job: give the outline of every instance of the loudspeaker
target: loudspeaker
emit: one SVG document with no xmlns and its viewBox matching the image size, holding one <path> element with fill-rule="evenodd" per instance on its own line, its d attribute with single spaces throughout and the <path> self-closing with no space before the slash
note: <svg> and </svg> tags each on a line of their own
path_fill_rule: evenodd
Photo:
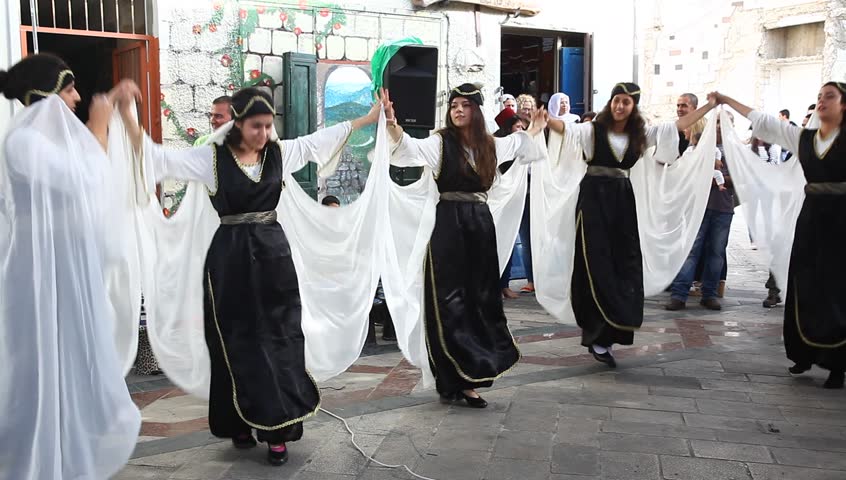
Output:
<svg viewBox="0 0 846 480">
<path fill-rule="evenodd" d="M 398 123 L 403 128 L 419 128 L 430 130 L 435 128 L 435 118 L 438 62 L 438 49 L 432 46 L 416 45 L 408 45 L 400 48 L 390 60 L 383 73 L 383 84 L 390 92 L 391 99 L 394 103 L 394 107 Z"/>
</svg>

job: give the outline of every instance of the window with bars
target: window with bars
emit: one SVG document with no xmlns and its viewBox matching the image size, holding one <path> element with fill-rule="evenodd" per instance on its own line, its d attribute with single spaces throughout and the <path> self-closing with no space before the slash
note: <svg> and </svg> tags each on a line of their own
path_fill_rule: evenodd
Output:
<svg viewBox="0 0 846 480">
<path fill-rule="evenodd" d="M 33 26 L 33 16 L 32 11 L 34 6 L 38 27 L 47 27 L 67 29 L 134 34 L 148 34 L 148 24 L 149 0 L 20 0 L 21 24 L 27 26 Z"/>
</svg>

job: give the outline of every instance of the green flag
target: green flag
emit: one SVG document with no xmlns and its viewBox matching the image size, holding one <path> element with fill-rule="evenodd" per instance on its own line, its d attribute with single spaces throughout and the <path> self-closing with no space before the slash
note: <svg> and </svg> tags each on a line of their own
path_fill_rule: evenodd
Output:
<svg viewBox="0 0 846 480">
<path fill-rule="evenodd" d="M 390 60 L 397 51 L 404 46 L 409 45 L 422 45 L 422 41 L 416 37 L 408 37 L 398 40 L 381 44 L 374 53 L 371 63 L 373 87 L 373 92 L 376 93 L 383 84 L 383 73 Z"/>
</svg>

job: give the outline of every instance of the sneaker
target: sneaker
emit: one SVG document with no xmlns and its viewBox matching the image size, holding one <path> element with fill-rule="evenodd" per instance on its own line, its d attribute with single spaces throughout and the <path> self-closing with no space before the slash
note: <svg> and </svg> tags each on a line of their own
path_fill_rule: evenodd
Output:
<svg viewBox="0 0 846 480">
<path fill-rule="evenodd" d="M 664 309 L 670 311 L 675 311 L 682 310 L 686 308 L 686 303 L 680 300 L 676 299 L 671 299 L 670 302 L 664 305 Z"/>
<path fill-rule="evenodd" d="M 708 298 L 701 300 L 700 304 L 707 309 L 717 311 L 721 310 L 721 304 L 717 299 L 712 297 L 713 298 Z"/>
</svg>

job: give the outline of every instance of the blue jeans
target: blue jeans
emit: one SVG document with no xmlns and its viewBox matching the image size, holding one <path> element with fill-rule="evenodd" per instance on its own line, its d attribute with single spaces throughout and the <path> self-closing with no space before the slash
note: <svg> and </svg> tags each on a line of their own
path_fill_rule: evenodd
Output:
<svg viewBox="0 0 846 480">
<path fill-rule="evenodd" d="M 519 234 L 522 245 L 522 256 L 527 282 L 533 283 L 532 255 L 531 250 L 530 219 L 530 198 L 527 190 L 525 205 L 519 230 Z"/>
<path fill-rule="evenodd" d="M 704 268 L 702 274 L 702 300 L 717 297 L 717 288 L 725 262 L 725 255 L 733 213 L 720 212 L 708 209 L 705 213 L 702 223 L 692 248 L 680 271 L 672 283 L 671 292 L 671 298 L 686 302 L 694 277 L 697 264 L 702 256 Z"/>
<path fill-rule="evenodd" d="M 500 279 L 500 289 L 504 289 L 509 287 L 511 274 L 512 264 L 512 258 L 515 253 L 516 252 L 512 251 L 512 255 L 509 259 L 504 270 L 502 275 Z"/>
</svg>

